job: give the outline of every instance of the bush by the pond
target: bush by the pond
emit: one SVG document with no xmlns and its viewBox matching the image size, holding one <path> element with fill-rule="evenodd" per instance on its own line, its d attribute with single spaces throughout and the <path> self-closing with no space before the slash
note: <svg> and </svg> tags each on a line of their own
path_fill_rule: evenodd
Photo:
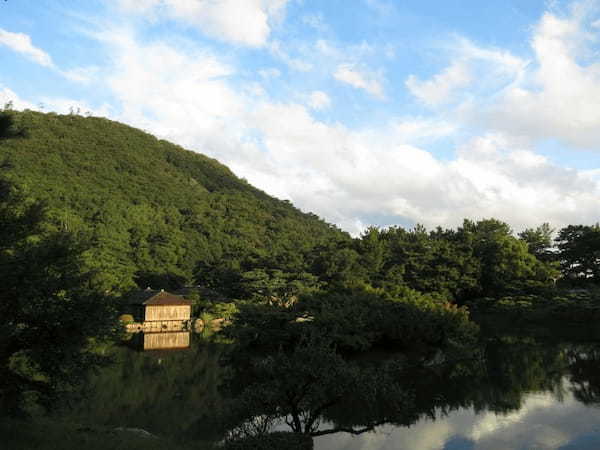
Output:
<svg viewBox="0 0 600 450">
<path fill-rule="evenodd" d="M 477 333 L 477 327 L 469 318 L 468 310 L 445 301 L 408 289 L 392 296 L 382 290 L 362 289 L 339 289 L 333 292 L 325 292 L 303 297 L 291 308 L 262 305 L 240 305 L 240 313 L 234 317 L 232 325 L 227 332 L 245 345 L 276 349 L 286 343 L 292 345 L 302 336 L 312 332 L 333 342 L 339 350 L 364 351 L 378 345 L 390 345 L 409 350 L 420 346 L 444 348 L 471 345 Z"/>
<path fill-rule="evenodd" d="M 223 450 L 309 450 L 313 450 L 313 440 L 309 435 L 289 432 L 275 432 L 271 433 L 237 439 L 228 442 L 224 445 Z"/>
<path fill-rule="evenodd" d="M 133 315 L 129 314 L 123 314 L 119 316 L 119 319 L 122 323 L 127 324 L 132 323 L 134 322 L 134 318 Z"/>
<path fill-rule="evenodd" d="M 232 318 L 238 311 L 236 303 L 232 302 L 218 302 L 214 304 L 207 310 L 217 318 L 223 318 L 228 320 Z"/>
<path fill-rule="evenodd" d="M 213 320 L 215 319 L 215 316 L 214 315 L 210 313 L 205 311 L 200 314 L 199 318 L 202 322 L 205 327 Z"/>
<path fill-rule="evenodd" d="M 202 321 L 205 327 L 208 327 L 213 321 L 218 320 L 222 320 L 229 321 L 239 310 L 237 305 L 233 302 L 217 302 L 210 305 L 210 306 L 200 313 L 199 317 Z"/>
</svg>

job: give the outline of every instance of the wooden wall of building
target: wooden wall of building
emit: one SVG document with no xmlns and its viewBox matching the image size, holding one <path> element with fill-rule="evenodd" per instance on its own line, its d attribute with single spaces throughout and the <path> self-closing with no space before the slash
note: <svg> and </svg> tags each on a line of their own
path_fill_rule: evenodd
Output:
<svg viewBox="0 0 600 450">
<path fill-rule="evenodd" d="M 153 321 L 184 320 L 189 320 L 191 315 L 191 305 L 150 305 L 146 306 L 145 317 L 145 321 Z"/>
<path fill-rule="evenodd" d="M 143 346 L 144 350 L 170 349 L 181 348 L 186 348 L 190 346 L 190 332 L 184 331 L 186 332 L 174 332 L 152 333 L 143 333 Z"/>
</svg>

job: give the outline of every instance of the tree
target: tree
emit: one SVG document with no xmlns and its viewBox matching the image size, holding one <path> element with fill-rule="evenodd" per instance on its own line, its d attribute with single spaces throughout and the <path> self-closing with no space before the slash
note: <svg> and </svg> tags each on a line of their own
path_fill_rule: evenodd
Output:
<svg viewBox="0 0 600 450">
<path fill-rule="evenodd" d="M 303 292 L 311 292 L 317 289 L 319 284 L 317 277 L 309 273 L 304 272 L 297 274 L 284 272 L 280 270 L 274 269 L 267 270 L 263 269 L 255 269 L 242 273 L 242 283 L 244 291 L 244 296 L 256 300 L 265 300 L 271 304 L 292 305 L 297 299 L 299 294 Z"/>
<path fill-rule="evenodd" d="M 17 414 L 26 410 L 30 401 L 48 407 L 65 391 L 78 382 L 89 368 L 100 360 L 93 351 L 91 340 L 109 336 L 116 326 L 116 314 L 109 299 L 89 288 L 90 274 L 82 271 L 85 248 L 77 237 L 67 232 L 51 231 L 52 227 L 47 221 L 43 205 L 29 199 L 11 183 L 0 181 L 0 275 L 3 281 L 0 299 L 0 414 Z"/>
<path fill-rule="evenodd" d="M 533 230 L 533 228 L 528 228 L 518 234 L 519 238 L 527 244 L 530 253 L 540 260 L 545 261 L 552 259 L 553 254 L 550 250 L 552 246 L 552 236 L 555 230 L 550 227 L 549 223 L 544 223 Z"/>
<path fill-rule="evenodd" d="M 514 237 L 510 228 L 507 224 L 495 219 L 487 219 L 476 222 L 465 220 L 462 227 L 457 231 L 464 234 L 472 243 L 474 256 L 480 261 L 481 269 L 480 275 L 479 292 L 488 295 L 497 295 L 509 289 L 520 288 L 532 282 L 547 283 L 555 276 L 555 271 L 552 266 L 539 262 L 528 250 L 527 243 Z"/>
<path fill-rule="evenodd" d="M 360 264 L 359 255 L 355 250 L 351 248 L 348 242 L 340 241 L 328 245 L 315 248 L 315 252 L 318 256 L 315 258 L 315 262 L 313 270 L 318 275 L 322 281 L 331 285 L 340 286 L 344 286 L 363 281 L 366 275 L 363 268 Z"/>
<path fill-rule="evenodd" d="M 384 233 L 375 227 L 368 227 L 361 235 L 359 240 L 357 240 L 357 250 L 360 255 L 360 263 L 368 275 L 369 281 L 374 285 L 378 285 L 382 280 L 382 271 L 387 257 L 388 250 L 382 237 Z"/>
<path fill-rule="evenodd" d="M 0 141 L 3 139 L 23 137 L 27 136 L 26 135 L 26 130 L 21 126 L 15 123 L 15 117 L 12 113 L 12 101 L 4 105 L 4 109 L 0 111 Z"/>
<path fill-rule="evenodd" d="M 478 260 L 473 256 L 472 243 L 461 234 L 451 230 L 438 229 L 428 232 L 422 225 L 418 225 L 409 231 L 399 227 L 391 227 L 383 231 L 371 230 L 362 236 L 357 246 L 362 257 L 372 285 L 390 291 L 406 287 L 426 293 L 437 293 L 449 300 L 454 300 L 460 297 L 464 291 L 468 291 L 476 285 L 479 272 Z"/>
<path fill-rule="evenodd" d="M 560 230 L 556 240 L 557 246 L 559 250 L 560 264 L 561 269 L 564 276 L 572 280 L 585 281 L 591 281 L 597 283 L 600 279 L 600 225 L 597 224 L 593 226 L 575 225 L 570 225 Z"/>
</svg>

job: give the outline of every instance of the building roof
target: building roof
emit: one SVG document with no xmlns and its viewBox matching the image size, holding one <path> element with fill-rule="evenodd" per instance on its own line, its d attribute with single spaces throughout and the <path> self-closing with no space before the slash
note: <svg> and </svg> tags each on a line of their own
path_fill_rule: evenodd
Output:
<svg viewBox="0 0 600 450">
<path fill-rule="evenodd" d="M 136 292 L 130 299 L 130 304 L 145 305 L 190 305 L 192 304 L 191 300 L 188 300 L 180 296 L 161 290 L 153 290 L 149 288 Z"/>
</svg>

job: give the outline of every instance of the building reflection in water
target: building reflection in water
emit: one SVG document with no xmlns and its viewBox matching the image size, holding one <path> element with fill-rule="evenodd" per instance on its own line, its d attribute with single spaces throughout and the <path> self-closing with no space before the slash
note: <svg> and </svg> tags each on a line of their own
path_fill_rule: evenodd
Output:
<svg viewBox="0 0 600 450">
<path fill-rule="evenodd" d="M 131 346 L 138 350 L 146 351 L 155 350 L 181 350 L 190 348 L 191 342 L 191 331 L 174 331 L 172 332 L 166 332 L 146 333 L 142 332 L 134 334 L 130 342 Z"/>
</svg>

